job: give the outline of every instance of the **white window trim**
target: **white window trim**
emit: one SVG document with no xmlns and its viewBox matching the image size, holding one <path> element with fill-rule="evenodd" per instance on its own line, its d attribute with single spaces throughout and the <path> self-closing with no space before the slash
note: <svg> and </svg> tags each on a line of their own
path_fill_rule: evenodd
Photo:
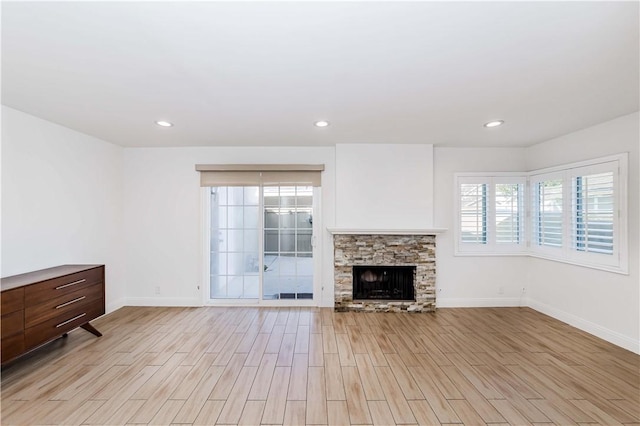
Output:
<svg viewBox="0 0 640 426">
<path fill-rule="evenodd" d="M 454 256 L 530 256 L 605 271 L 628 275 L 628 152 L 605 157 L 525 172 L 494 172 L 454 173 L 455 191 L 454 203 L 456 222 L 454 229 Z M 522 179 L 526 181 L 524 192 L 524 205 L 522 234 L 524 238 L 523 244 L 508 244 L 504 246 L 488 243 L 472 247 L 461 247 L 460 234 L 460 184 L 464 182 L 489 183 L 491 192 L 496 181 L 510 182 L 511 177 L 511 183 L 520 183 L 515 179 Z M 615 202 L 617 206 L 617 217 L 614 221 L 614 255 L 604 255 L 580 252 L 572 249 L 571 238 L 572 210 L 571 206 L 572 196 L 572 188 L 571 181 L 573 177 L 590 173 L 596 173 L 604 167 L 610 171 L 613 163 L 617 163 L 617 173 L 614 173 Z M 535 211 L 532 196 L 533 183 L 553 177 L 563 178 L 563 247 L 559 248 L 537 246 L 532 243 L 533 235 L 533 215 Z M 488 232 L 493 224 L 489 225 L 492 220 L 491 215 L 488 219 Z M 493 208 L 492 203 L 488 202 L 488 214 Z"/>
</svg>

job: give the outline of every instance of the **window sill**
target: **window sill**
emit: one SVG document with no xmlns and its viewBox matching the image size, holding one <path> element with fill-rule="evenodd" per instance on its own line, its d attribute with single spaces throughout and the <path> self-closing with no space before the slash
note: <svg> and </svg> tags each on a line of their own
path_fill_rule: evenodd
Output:
<svg viewBox="0 0 640 426">
<path fill-rule="evenodd" d="M 526 252 L 479 252 L 459 251 L 455 251 L 453 256 L 462 257 L 516 257 L 529 256 L 530 254 Z"/>
<path fill-rule="evenodd" d="M 589 264 L 569 259 L 563 259 L 538 253 L 528 252 L 465 252 L 455 251 L 453 256 L 460 257 L 523 257 L 525 256 L 568 264 L 585 268 L 593 269 L 624 275 L 629 275 L 628 268 L 622 268 L 613 266 Z"/>
<path fill-rule="evenodd" d="M 558 262 L 586 268 L 599 270 L 618 274 L 623 275 L 629 275 L 628 267 L 619 267 L 603 265 L 598 265 L 586 263 L 581 262 L 570 259 L 564 259 L 555 257 L 547 256 L 543 254 L 535 253 L 529 253 L 528 255 L 535 258 Z"/>
</svg>

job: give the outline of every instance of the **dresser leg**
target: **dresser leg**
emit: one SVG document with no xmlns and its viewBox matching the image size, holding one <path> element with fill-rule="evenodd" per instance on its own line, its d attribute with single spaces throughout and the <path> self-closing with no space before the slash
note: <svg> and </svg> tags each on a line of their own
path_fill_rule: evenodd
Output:
<svg viewBox="0 0 640 426">
<path fill-rule="evenodd" d="M 81 328 L 82 328 L 98 337 L 101 337 L 102 335 L 98 330 L 89 323 L 88 322 L 81 326 Z"/>
</svg>

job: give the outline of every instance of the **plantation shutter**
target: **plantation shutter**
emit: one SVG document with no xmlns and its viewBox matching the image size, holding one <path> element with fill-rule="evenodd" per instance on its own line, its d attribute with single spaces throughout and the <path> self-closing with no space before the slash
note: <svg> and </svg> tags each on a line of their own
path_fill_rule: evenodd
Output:
<svg viewBox="0 0 640 426">
<path fill-rule="evenodd" d="M 552 178 L 534 181 L 534 212 L 533 216 L 534 222 L 534 244 L 541 246 L 556 247 L 562 247 L 563 241 L 563 183 L 562 178 Z"/>
<path fill-rule="evenodd" d="M 495 183 L 495 240 L 497 244 L 519 244 L 522 239 L 521 231 L 522 225 L 523 195 L 524 185 L 519 183 Z"/>
<path fill-rule="evenodd" d="M 572 236 L 573 248 L 578 251 L 612 255 L 614 251 L 614 216 L 615 212 L 614 191 L 614 175 L 612 171 L 600 173 L 580 175 L 572 177 Z"/>
<path fill-rule="evenodd" d="M 487 184 L 483 183 L 460 183 L 459 191 L 460 215 L 460 242 L 468 244 L 487 244 Z"/>
</svg>

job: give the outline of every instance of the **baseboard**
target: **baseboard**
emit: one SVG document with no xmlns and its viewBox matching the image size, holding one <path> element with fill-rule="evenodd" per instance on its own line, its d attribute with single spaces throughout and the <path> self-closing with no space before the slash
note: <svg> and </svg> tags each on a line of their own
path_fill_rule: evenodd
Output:
<svg viewBox="0 0 640 426">
<path fill-rule="evenodd" d="M 436 298 L 436 308 L 447 308 L 470 307 L 517 307 L 526 306 L 524 299 L 518 298 Z"/>
<path fill-rule="evenodd" d="M 530 308 L 559 320 L 602 339 L 606 341 L 640 355 L 640 341 L 633 339 L 614 331 L 566 312 L 542 303 L 529 299 L 527 304 Z"/>
<path fill-rule="evenodd" d="M 125 306 L 145 306 L 168 307 L 198 307 L 203 306 L 202 300 L 195 298 L 177 298 L 169 297 L 165 298 L 157 297 L 131 297 L 126 299 Z"/>
<path fill-rule="evenodd" d="M 107 305 L 106 306 L 106 314 L 116 311 L 116 310 L 121 308 L 126 305 L 125 304 L 126 299 L 125 298 L 121 298 L 117 300 L 112 302 Z"/>
</svg>

